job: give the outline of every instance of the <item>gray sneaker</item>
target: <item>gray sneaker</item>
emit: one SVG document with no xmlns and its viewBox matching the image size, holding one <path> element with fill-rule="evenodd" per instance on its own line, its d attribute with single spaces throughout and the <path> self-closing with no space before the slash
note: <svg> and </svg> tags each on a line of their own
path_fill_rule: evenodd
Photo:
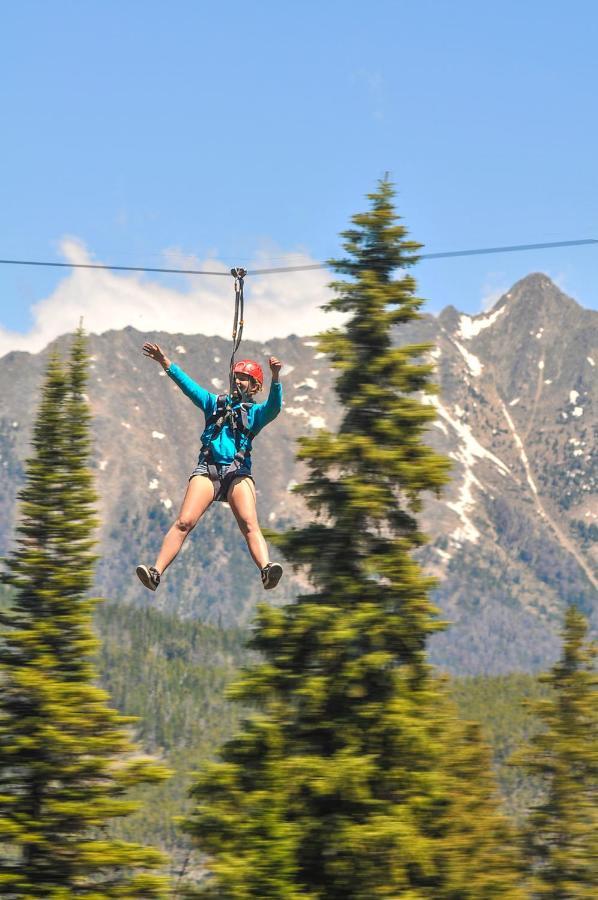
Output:
<svg viewBox="0 0 598 900">
<path fill-rule="evenodd" d="M 281 578 L 283 573 L 283 569 L 281 565 L 277 563 L 268 563 L 261 571 L 262 584 L 266 590 L 270 590 L 276 587 Z"/>
<path fill-rule="evenodd" d="M 145 587 L 152 591 L 156 590 L 160 583 L 160 574 L 156 568 L 143 565 L 139 565 L 136 569 L 137 576 Z"/>
</svg>

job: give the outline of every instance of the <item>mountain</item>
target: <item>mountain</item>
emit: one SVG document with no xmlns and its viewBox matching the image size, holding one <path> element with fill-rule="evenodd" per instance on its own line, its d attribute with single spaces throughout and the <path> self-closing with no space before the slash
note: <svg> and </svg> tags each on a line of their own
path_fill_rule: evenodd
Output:
<svg viewBox="0 0 598 900">
<path fill-rule="evenodd" d="M 432 642 L 433 659 L 443 667 L 459 674 L 500 673 L 516 669 L 536 670 L 556 658 L 563 607 L 575 601 L 598 627 L 596 456 L 595 444 L 596 414 L 592 398 L 598 360 L 597 313 L 584 309 L 560 291 L 545 275 L 534 273 L 516 284 L 487 314 L 469 317 L 448 306 L 438 317 L 427 316 L 396 333 L 398 342 L 432 342 L 439 388 L 437 419 L 429 441 L 453 460 L 453 480 L 440 499 L 429 499 L 422 520 L 431 541 L 421 554 L 422 564 L 440 580 L 435 595 L 444 617 L 454 624 Z M 156 595 L 149 595 L 136 580 L 133 569 L 139 561 L 152 561 L 164 532 L 174 518 L 198 451 L 203 416 L 140 350 L 144 339 L 156 341 L 199 382 L 218 393 L 226 381 L 230 342 L 217 337 L 141 333 L 131 328 L 90 336 L 91 370 L 88 396 L 94 417 L 94 458 L 102 519 L 97 591 L 119 602 L 142 604 L 223 626 L 246 626 L 264 592 L 229 509 L 215 504 L 188 540 Z M 307 515 L 301 501 L 289 489 L 306 474 L 294 458 L 295 439 L 320 427 L 336 427 L 340 413 L 333 390 L 334 374 L 313 340 L 292 336 L 262 344 L 243 342 L 242 355 L 262 360 L 272 353 L 284 360 L 285 407 L 280 417 L 256 439 L 254 459 L 261 524 L 280 530 Z M 14 522 L 16 493 L 21 482 L 39 384 L 51 349 L 65 350 L 70 338 L 63 336 L 40 354 L 10 353 L 0 360 L 0 554 L 7 551 Z M 271 599 L 287 603 L 304 583 L 288 573 Z"/>
</svg>

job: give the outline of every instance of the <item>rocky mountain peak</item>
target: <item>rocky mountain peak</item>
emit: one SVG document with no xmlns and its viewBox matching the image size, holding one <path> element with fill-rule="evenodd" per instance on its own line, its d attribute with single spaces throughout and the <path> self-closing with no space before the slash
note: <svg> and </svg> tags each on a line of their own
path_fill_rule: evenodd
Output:
<svg viewBox="0 0 598 900">
<path fill-rule="evenodd" d="M 541 318 L 544 322 L 549 317 L 554 317 L 560 321 L 570 313 L 582 309 L 576 301 L 564 293 L 549 277 L 542 273 L 533 273 L 515 283 L 512 287 L 498 302 L 493 308 L 495 310 L 504 306 L 508 307 L 509 314 L 518 321 L 527 321 L 532 328 Z"/>
<path fill-rule="evenodd" d="M 462 315 L 454 306 L 450 305 L 445 307 L 438 316 L 438 322 L 441 327 L 449 331 L 453 331 L 458 328 L 460 319 Z"/>
</svg>

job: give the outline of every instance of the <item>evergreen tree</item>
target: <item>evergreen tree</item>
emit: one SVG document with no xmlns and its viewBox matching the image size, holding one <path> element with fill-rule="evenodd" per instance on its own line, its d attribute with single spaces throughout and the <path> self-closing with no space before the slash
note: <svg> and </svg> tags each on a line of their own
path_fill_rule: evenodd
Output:
<svg viewBox="0 0 598 900">
<path fill-rule="evenodd" d="M 88 463 L 90 450 L 89 414 L 83 393 L 87 369 L 83 331 L 78 330 L 66 371 L 57 356 L 50 357 L 32 441 L 33 453 L 26 465 L 26 484 L 20 493 L 21 509 L 17 546 L 10 556 L 3 579 L 14 591 L 10 609 L 2 615 L 0 638 L 0 841 L 7 849 L 0 864 L 0 892 L 7 897 L 52 900 L 162 897 L 165 892 L 165 880 L 151 871 L 165 862 L 161 854 L 153 849 L 111 839 L 105 831 L 110 818 L 127 815 L 135 807 L 124 796 L 131 785 L 164 779 L 167 771 L 140 755 L 126 733 L 131 721 L 107 706 L 108 695 L 94 684 L 97 675 L 90 659 L 97 646 L 90 622 L 95 601 L 87 597 L 93 578 L 94 491 Z"/>
<path fill-rule="evenodd" d="M 222 761 L 209 766 L 192 789 L 197 805 L 186 827 L 208 854 L 212 876 L 199 887 L 199 896 L 236 900 L 278 898 L 341 900 L 387 898 L 450 900 L 518 897 L 517 874 L 507 855 L 492 843 L 501 830 L 486 770 L 483 784 L 467 782 L 478 777 L 482 763 L 476 733 L 460 731 L 426 658 L 426 639 L 441 626 L 428 595 L 433 582 L 422 573 L 412 554 L 425 540 L 416 520 L 425 491 L 437 492 L 447 479 L 447 462 L 424 443 L 435 413 L 432 404 L 421 401 L 434 392 L 426 345 L 394 346 L 394 328 L 416 319 L 422 301 L 415 296 L 415 281 L 405 270 L 416 262 L 417 247 L 395 215 L 392 186 L 385 179 L 371 196 L 371 210 L 353 218 L 354 227 L 343 233 L 348 257 L 331 264 L 348 279 L 333 283 L 336 295 L 327 308 L 349 314 L 346 326 L 320 335 L 320 346 L 340 373 L 335 386 L 345 414 L 337 434 L 324 431 L 302 440 L 299 454 L 310 475 L 300 488 L 314 520 L 280 538 L 286 556 L 307 574 L 315 590 L 284 610 L 261 607 L 252 644 L 265 660 L 247 671 L 233 696 L 255 709 L 242 732 L 224 747 Z"/>
<path fill-rule="evenodd" d="M 544 900 L 589 900 L 598 896 L 598 674 L 596 667 L 598 648 L 587 640 L 587 621 L 579 610 L 572 606 L 566 611 L 562 656 L 549 673 L 541 677 L 541 681 L 552 689 L 550 697 L 535 703 L 533 708 L 545 726 L 513 760 L 542 781 L 545 797 L 532 809 L 523 833 L 532 897 Z"/>
<path fill-rule="evenodd" d="M 492 772 L 490 753 L 484 743 L 477 723 L 458 721 L 449 704 L 446 731 L 447 738 L 444 765 L 449 791 L 449 800 L 442 815 L 436 859 L 438 872 L 437 884 L 432 896 L 437 900 L 477 900 L 481 898 L 521 898 L 525 896 L 521 886 L 523 867 L 516 847 L 513 829 L 499 809 L 496 781 Z"/>
</svg>

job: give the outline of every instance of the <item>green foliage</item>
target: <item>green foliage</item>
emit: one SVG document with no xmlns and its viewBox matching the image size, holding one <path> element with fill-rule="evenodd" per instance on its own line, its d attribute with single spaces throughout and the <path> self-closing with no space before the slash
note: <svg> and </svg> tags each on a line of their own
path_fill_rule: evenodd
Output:
<svg viewBox="0 0 598 900">
<path fill-rule="evenodd" d="M 137 812 L 109 825 L 109 833 L 124 839 L 159 845 L 170 853 L 172 873 L 200 869 L 201 857 L 190 853 L 185 836 L 175 827 L 174 819 L 191 811 L 187 794 L 193 770 L 212 760 L 220 747 L 238 727 L 241 709 L 225 700 L 226 687 L 252 659 L 245 647 L 246 634 L 241 631 L 223 631 L 194 620 L 187 620 L 150 608 L 138 609 L 114 603 L 102 603 L 96 610 L 95 622 L 101 639 L 98 662 L 102 686 L 109 689 L 112 701 L 123 713 L 137 716 L 136 736 L 146 750 L 164 757 L 174 773 L 173 777 L 157 787 L 133 789 L 132 796 L 142 804 Z M 506 764 L 508 756 L 538 730 L 538 722 L 522 701 L 526 698 L 540 698 L 548 692 L 534 676 L 514 673 L 508 676 L 458 679 L 450 681 L 450 693 L 461 719 L 480 722 L 485 739 L 491 744 L 502 806 L 518 822 L 538 793 L 537 780 Z"/>
<path fill-rule="evenodd" d="M 164 896 L 165 880 L 150 871 L 164 862 L 157 850 L 106 837 L 106 822 L 129 814 L 134 806 L 125 794 L 132 785 L 163 780 L 166 770 L 139 754 L 126 733 L 132 720 L 107 707 L 107 693 L 94 685 L 96 673 L 90 658 L 98 646 L 90 627 L 94 601 L 85 596 L 92 584 L 94 561 L 95 496 L 89 469 L 89 414 L 84 396 L 87 365 L 83 332 L 77 332 L 66 371 L 56 356 L 50 358 L 33 435 L 33 452 L 26 465 L 26 483 L 20 494 L 21 508 L 17 547 L 8 559 L 4 582 L 13 589 L 10 608 L 2 614 L 0 640 L 0 840 L 9 848 L 0 865 L 0 884 L 3 896 L 64 900 L 83 896 L 97 900 L 108 898 L 147 898 Z"/>
<path fill-rule="evenodd" d="M 288 559 L 306 574 L 315 590 L 287 609 L 261 608 L 251 646 L 263 659 L 247 670 L 233 693 L 238 701 L 254 708 L 242 732 L 225 745 L 220 762 L 209 765 L 192 790 L 197 806 L 186 827 L 208 853 L 212 876 L 201 884 L 198 896 L 218 898 L 311 898 L 371 900 L 394 897 L 442 900 L 520 897 L 506 824 L 498 814 L 488 762 L 475 728 L 459 725 L 443 688 L 427 663 L 426 641 L 441 626 L 428 595 L 434 581 L 424 576 L 411 553 L 426 541 L 416 522 L 424 491 L 438 491 L 447 478 L 447 462 L 423 443 L 435 410 L 421 399 L 432 392 L 431 366 L 421 360 L 428 345 L 393 346 L 393 328 L 417 317 L 422 301 L 415 296 L 415 281 L 404 271 L 415 262 L 417 247 L 395 215 L 391 185 L 385 180 L 371 196 L 371 210 L 353 218 L 354 227 L 343 234 L 349 258 L 332 262 L 336 270 L 352 279 L 333 283 L 337 295 L 328 307 L 350 315 L 344 328 L 322 334 L 319 345 L 339 372 L 336 389 L 345 413 L 337 433 L 324 432 L 301 442 L 299 456 L 307 465 L 308 479 L 299 489 L 315 519 L 278 540 Z"/>
<path fill-rule="evenodd" d="M 241 709 L 224 699 L 227 686 L 238 676 L 240 668 L 252 660 L 245 646 L 245 631 L 223 631 L 194 620 L 181 620 L 175 615 L 147 607 L 139 609 L 115 603 L 102 603 L 96 608 L 95 623 L 101 640 L 97 658 L 101 683 L 110 693 L 112 701 L 121 712 L 138 717 L 134 732 L 145 750 L 164 757 L 176 774 L 162 785 L 134 789 L 132 796 L 143 804 L 136 813 L 112 823 L 108 830 L 122 838 L 160 845 L 181 863 L 188 850 L 182 833 L 174 827 L 172 819 L 188 811 L 187 792 L 192 770 L 213 759 L 218 749 L 238 726 Z M 518 824 L 539 794 L 538 779 L 506 763 L 512 753 L 539 731 L 539 723 L 526 701 L 548 696 L 549 686 L 539 684 L 536 676 L 514 673 L 506 676 L 480 676 L 450 680 L 450 695 L 462 720 L 479 722 L 485 739 L 491 747 L 502 807 Z"/>
<path fill-rule="evenodd" d="M 598 895 L 598 674 L 596 670 L 597 646 L 587 641 L 587 621 L 579 610 L 572 606 L 568 608 L 565 619 L 563 652 L 561 658 L 541 680 L 552 688 L 551 696 L 534 704 L 534 711 L 545 726 L 513 760 L 540 779 L 544 786 L 544 798 L 532 810 L 524 830 L 525 846 L 532 896 L 544 900 L 590 900 Z"/>
<path fill-rule="evenodd" d="M 240 666 L 249 656 L 244 647 L 246 635 L 239 631 L 223 631 L 195 620 L 186 620 L 148 608 L 139 610 L 114 603 L 105 603 L 97 609 L 96 623 L 102 638 L 97 659 L 104 685 L 117 707 L 138 718 L 136 733 L 147 750 L 170 753 L 184 748 L 197 747 L 206 741 L 206 748 L 216 747 L 236 719 L 236 710 L 224 700 L 225 689 Z"/>
<path fill-rule="evenodd" d="M 447 720 L 445 728 L 447 750 L 443 763 L 450 790 L 449 801 L 440 817 L 440 832 L 443 836 L 436 851 L 437 879 L 437 892 L 433 895 L 441 900 L 472 900 L 499 897 L 520 898 L 524 896 L 519 884 L 521 879 L 519 861 L 514 849 L 514 834 L 506 818 L 500 814 L 495 782 L 491 766 L 490 752 L 483 742 L 480 726 L 476 723 L 459 721 L 454 710 L 449 705 L 446 710 Z"/>
<path fill-rule="evenodd" d="M 138 609 L 113 603 L 102 603 L 95 610 L 95 621 L 101 640 L 97 658 L 102 685 L 110 691 L 112 701 L 121 712 L 139 717 L 134 730 L 144 749 L 164 756 L 174 776 L 158 786 L 137 786 L 130 794 L 141 806 L 134 814 L 110 822 L 107 833 L 120 839 L 155 844 L 167 850 L 172 861 L 170 871 L 176 877 L 183 868 L 187 874 L 202 874 L 201 856 L 191 853 L 184 836 L 175 826 L 175 818 L 190 811 L 187 795 L 193 769 L 212 760 L 222 742 L 229 738 L 238 725 L 240 709 L 225 700 L 225 688 L 238 674 L 239 668 L 251 661 L 244 644 L 247 635 L 240 631 L 225 631 L 149 608 Z M 532 803 L 541 799 L 539 780 L 506 762 L 512 753 L 541 729 L 528 701 L 548 697 L 549 687 L 538 683 L 537 677 L 516 672 L 507 676 L 480 676 L 450 680 L 450 693 L 462 720 L 479 722 L 484 737 L 492 747 L 494 765 L 501 795 L 501 807 L 519 824 Z M 466 803 L 470 792 L 460 791 L 461 799 Z M 484 815 L 478 815 L 474 825 L 484 822 Z"/>
<path fill-rule="evenodd" d="M 541 730 L 541 724 L 532 710 L 532 702 L 548 697 L 549 688 L 539 682 L 538 677 L 522 673 L 512 673 L 504 676 L 477 676 L 451 680 L 450 693 L 457 706 L 459 718 L 479 723 L 485 739 L 492 748 L 494 768 L 501 797 L 501 806 L 515 825 L 520 826 L 530 806 L 541 798 L 542 786 L 538 778 L 508 763 L 514 753 Z"/>
</svg>

